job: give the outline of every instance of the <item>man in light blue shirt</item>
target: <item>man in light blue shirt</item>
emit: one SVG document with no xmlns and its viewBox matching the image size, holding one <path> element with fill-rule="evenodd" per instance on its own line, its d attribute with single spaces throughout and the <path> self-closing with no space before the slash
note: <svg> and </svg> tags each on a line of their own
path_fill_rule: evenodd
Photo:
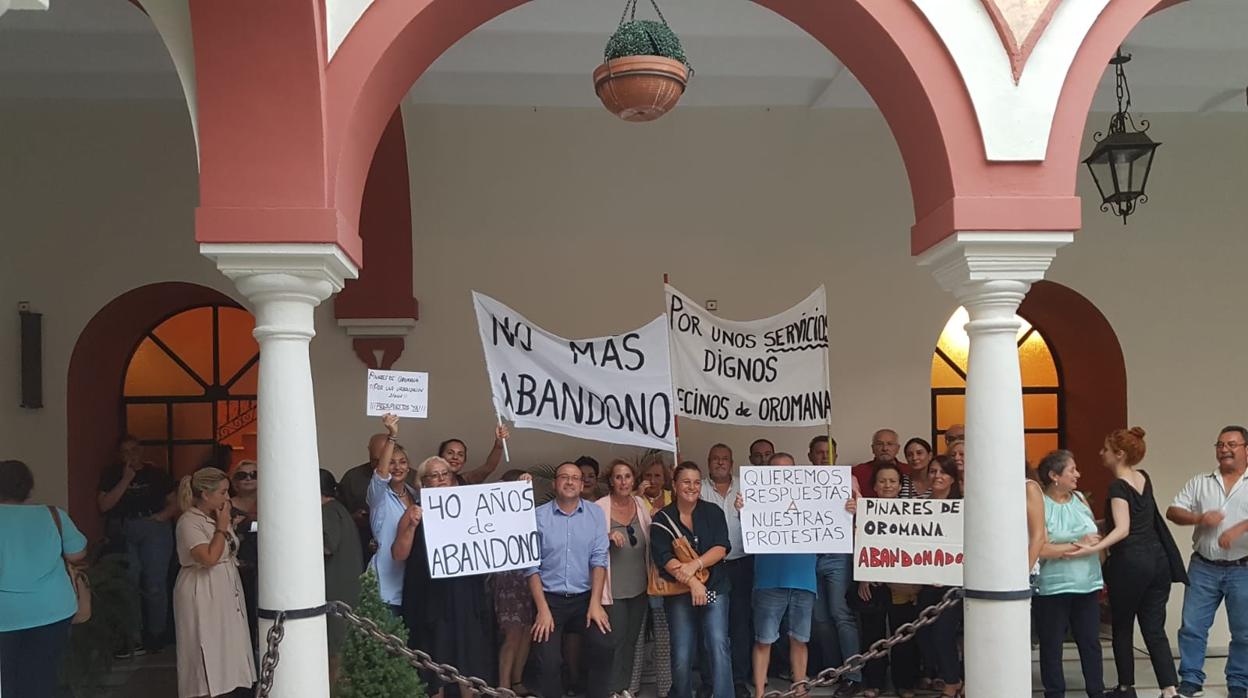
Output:
<svg viewBox="0 0 1248 698">
<path fill-rule="evenodd" d="M 536 509 L 536 523 L 541 542 L 541 565 L 529 571 L 529 586 L 537 610 L 533 633 L 540 670 L 540 694 L 546 698 L 563 698 L 561 649 L 563 630 L 570 623 L 585 622 L 584 641 L 588 671 L 587 692 L 588 698 L 606 698 L 613 646 L 610 624 L 602 603 L 608 558 L 607 523 L 602 508 L 581 498 L 582 474 L 577 464 L 568 462 L 557 467 L 555 481 L 556 498 Z"/>
</svg>

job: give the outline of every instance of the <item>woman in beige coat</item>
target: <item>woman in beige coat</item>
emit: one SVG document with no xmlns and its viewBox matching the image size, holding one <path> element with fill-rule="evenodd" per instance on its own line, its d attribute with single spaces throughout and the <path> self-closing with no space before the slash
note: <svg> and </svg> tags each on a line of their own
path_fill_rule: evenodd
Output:
<svg viewBox="0 0 1248 698">
<path fill-rule="evenodd" d="M 176 525 L 177 556 L 181 567 L 174 589 L 174 605 L 177 645 L 178 698 L 199 698 L 225 695 L 237 689 L 251 687 L 256 678 L 251 641 L 236 558 L 239 542 L 232 529 L 228 476 L 217 468 L 205 468 L 181 480 L 179 499 L 183 513 Z"/>
</svg>

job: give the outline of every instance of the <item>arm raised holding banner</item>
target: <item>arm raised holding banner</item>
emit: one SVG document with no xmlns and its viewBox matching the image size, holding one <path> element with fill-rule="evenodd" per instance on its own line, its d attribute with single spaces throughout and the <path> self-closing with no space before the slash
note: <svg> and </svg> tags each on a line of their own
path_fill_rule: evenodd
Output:
<svg viewBox="0 0 1248 698">
<path fill-rule="evenodd" d="M 503 459 L 505 448 L 505 442 L 510 436 L 509 429 L 500 422 L 495 431 L 496 438 L 491 451 L 483 465 L 462 475 L 466 484 L 483 484 L 497 468 Z"/>
</svg>

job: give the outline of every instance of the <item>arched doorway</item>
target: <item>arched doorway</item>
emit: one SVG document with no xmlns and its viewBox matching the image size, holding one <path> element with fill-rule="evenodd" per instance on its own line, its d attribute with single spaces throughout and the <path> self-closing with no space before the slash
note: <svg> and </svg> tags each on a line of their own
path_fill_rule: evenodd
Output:
<svg viewBox="0 0 1248 698">
<path fill-rule="evenodd" d="M 1045 453 L 1057 447 L 1071 450 L 1081 467 L 1081 489 L 1093 493 L 1094 507 L 1099 511 L 1113 474 L 1100 467 L 1098 453 L 1106 435 L 1114 429 L 1128 427 L 1126 369 L 1121 347 L 1109 321 L 1089 300 L 1073 290 L 1055 282 L 1041 281 L 1034 283 L 1017 313 L 1024 326 L 1019 333 L 1019 359 L 1023 387 L 1024 421 L 1028 461 L 1034 465 Z M 932 357 L 932 435 L 935 442 L 949 425 L 963 422 L 966 359 L 965 316 L 956 311 L 942 333 Z"/>
<path fill-rule="evenodd" d="M 96 503 L 100 475 L 111 462 L 125 423 L 122 406 L 126 375 L 133 354 L 149 331 L 165 319 L 192 308 L 215 305 L 237 308 L 238 303 L 217 290 L 189 283 L 162 282 L 133 289 L 110 301 L 85 326 L 74 347 L 68 370 L 66 426 L 69 458 L 67 485 L 70 515 L 89 538 L 99 538 L 103 533 L 103 522 Z"/>
<path fill-rule="evenodd" d="M 259 349 L 251 333 L 255 323 L 250 313 L 231 304 L 216 303 L 182 311 L 161 321 L 146 332 L 128 361 L 121 403 L 123 431 L 138 437 L 151 461 L 165 465 L 176 479 L 188 473 L 209 460 L 222 469 L 243 458 L 255 459 L 256 407 Z"/>
</svg>

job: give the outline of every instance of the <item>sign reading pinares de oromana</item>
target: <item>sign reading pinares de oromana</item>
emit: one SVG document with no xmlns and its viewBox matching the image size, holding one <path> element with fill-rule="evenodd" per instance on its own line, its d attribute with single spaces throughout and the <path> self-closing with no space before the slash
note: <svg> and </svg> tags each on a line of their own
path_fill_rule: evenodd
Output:
<svg viewBox="0 0 1248 698">
<path fill-rule="evenodd" d="M 675 435 L 667 325 L 662 315 L 636 331 L 590 339 L 564 339 L 538 327 L 517 312 L 490 297 L 473 292 L 474 304 L 494 401 L 501 416 L 522 428 L 535 428 L 581 438 L 675 451 Z"/>
<path fill-rule="evenodd" d="M 531 568 L 540 564 L 541 548 L 535 520 L 533 490 L 530 482 L 499 482 L 490 484 L 453 487 L 423 488 L 421 492 L 422 521 L 425 531 L 429 569 L 433 578 L 445 578 Z"/>
<path fill-rule="evenodd" d="M 367 377 L 366 410 L 368 416 L 380 416 L 388 413 L 403 417 L 425 418 L 428 414 L 428 374 L 421 372 L 392 371 L 369 369 Z"/>
<path fill-rule="evenodd" d="M 873 499 L 863 498 L 858 501 L 857 510 L 854 559 L 855 563 L 854 580 L 869 581 L 962 586 L 963 580 L 963 499 Z"/>
<path fill-rule="evenodd" d="M 668 321 L 672 344 L 672 364 L 677 414 L 701 421 L 725 424 L 763 426 L 815 426 L 828 424 L 831 405 L 827 368 L 828 326 L 826 292 L 822 285 L 799 304 L 775 316 L 755 321 L 730 321 L 712 314 L 670 285 L 665 285 Z"/>
<path fill-rule="evenodd" d="M 852 517 L 846 510 L 846 501 L 852 496 L 851 473 L 848 466 L 802 466 L 742 466 L 740 488 L 745 503 L 741 511 L 742 536 L 745 552 L 753 554 L 782 553 L 852 553 Z"/>
</svg>

